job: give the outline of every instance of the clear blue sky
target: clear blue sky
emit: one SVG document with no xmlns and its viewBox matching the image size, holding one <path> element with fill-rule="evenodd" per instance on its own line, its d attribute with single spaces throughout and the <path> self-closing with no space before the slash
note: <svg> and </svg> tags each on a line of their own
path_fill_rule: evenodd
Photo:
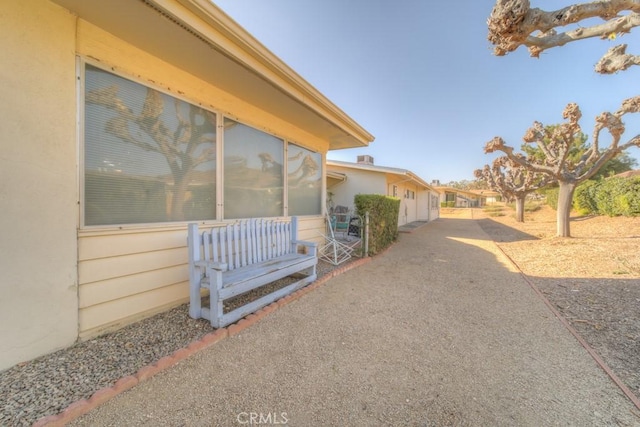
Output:
<svg viewBox="0 0 640 427">
<path fill-rule="evenodd" d="M 579 103 L 583 114 L 581 125 L 584 132 L 591 135 L 595 116 L 603 111 L 615 111 L 624 99 L 640 94 L 640 66 L 609 76 L 595 74 L 594 65 L 614 42 L 596 39 L 578 42 L 546 51 L 539 59 L 530 58 L 525 48 L 503 57 L 494 56 L 487 35 L 486 21 L 494 4 L 494 0 L 442 1 L 418 0 L 213 0 L 216 4 L 301 76 L 374 136 L 375 140 L 368 148 L 330 151 L 327 158 L 355 162 L 358 154 L 373 155 L 376 165 L 408 169 L 427 181 L 438 179 L 442 182 L 473 180 L 473 172 L 497 156 L 483 154 L 484 144 L 495 136 L 502 136 L 509 145 L 519 148 L 525 131 L 536 120 L 548 125 L 562 122 L 562 111 L 569 101 Z M 626 118 L 627 130 L 624 142 L 640 131 L 640 114 Z M 532 0 L 532 6 L 549 10 L 568 5 L 566 1 Z M 636 32 L 616 40 L 629 44 L 629 50 L 637 54 L 640 50 Z M 633 148 L 627 152 L 636 159 L 640 158 L 640 149 Z M 610 139 L 601 137 L 601 145 L 608 146 Z"/>
</svg>

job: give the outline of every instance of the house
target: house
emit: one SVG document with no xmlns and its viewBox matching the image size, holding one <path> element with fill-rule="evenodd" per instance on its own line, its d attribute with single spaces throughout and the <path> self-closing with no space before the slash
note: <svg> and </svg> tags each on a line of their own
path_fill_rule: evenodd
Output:
<svg viewBox="0 0 640 427">
<path fill-rule="evenodd" d="M 0 150 L 1 249 L 0 332 L 0 370 L 189 301 L 186 239 L 188 222 L 196 221 L 205 226 L 251 216 L 286 217 L 299 214 L 301 239 L 315 239 L 324 228 L 326 155 L 329 150 L 369 146 L 374 137 L 359 125 L 208 0 L 25 0 L 3 2 L 0 27 L 4 60 L 0 63 L 2 111 Z"/>
<path fill-rule="evenodd" d="M 372 156 L 358 156 L 357 163 L 332 160 L 327 160 L 327 190 L 332 206 L 345 206 L 354 210 L 354 197 L 358 194 L 380 194 L 400 198 L 399 226 L 415 221 L 430 221 L 439 217 L 439 195 L 438 191 L 409 170 L 375 165 Z"/>
<path fill-rule="evenodd" d="M 463 190 L 451 187 L 443 186 L 436 187 L 440 194 L 440 202 L 441 206 L 445 207 L 466 208 L 483 206 L 483 197 L 478 193 L 468 190 Z"/>
<path fill-rule="evenodd" d="M 472 190 L 470 191 L 480 197 L 480 206 L 490 205 L 502 202 L 502 197 L 499 192 L 491 190 Z"/>
<path fill-rule="evenodd" d="M 622 172 L 615 175 L 613 175 L 613 177 L 624 178 L 630 178 L 640 176 L 640 170 L 630 170 L 628 171 Z"/>
<path fill-rule="evenodd" d="M 441 206 L 446 207 L 466 208 L 473 207 L 479 207 L 500 202 L 502 199 L 501 195 L 497 192 L 492 190 L 462 190 L 457 188 L 444 186 L 435 186 L 440 192 L 440 200 Z"/>
</svg>

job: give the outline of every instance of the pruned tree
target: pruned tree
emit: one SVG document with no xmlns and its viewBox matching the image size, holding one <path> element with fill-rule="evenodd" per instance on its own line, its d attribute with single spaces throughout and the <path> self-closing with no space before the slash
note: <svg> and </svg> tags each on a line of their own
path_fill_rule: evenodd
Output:
<svg viewBox="0 0 640 427">
<path fill-rule="evenodd" d="M 561 237 L 570 237 L 570 215 L 574 190 L 578 184 L 592 177 L 609 161 L 631 146 L 640 146 L 640 135 L 636 135 L 624 143 L 620 143 L 625 130 L 622 119 L 626 114 L 640 112 L 640 96 L 624 100 L 618 111 L 614 113 L 604 112 L 596 117 L 591 146 L 587 147 L 578 159 L 572 160 L 569 155 L 575 140 L 582 133 L 579 123 L 582 114 L 577 104 L 569 103 L 562 114 L 566 122 L 559 125 L 545 128 L 540 122 L 536 122 L 528 129 L 523 138 L 525 144 L 534 144 L 544 154 L 543 158 L 527 157 L 515 152 L 513 148 L 506 145 L 502 137 L 495 137 L 485 145 L 485 153 L 502 152 L 514 163 L 532 172 L 546 174 L 558 182 L 559 190 L 557 217 L 557 235 Z M 612 138 L 608 148 L 600 149 L 600 138 L 602 130 L 607 130 Z"/>
<path fill-rule="evenodd" d="M 538 8 L 531 8 L 529 0 L 497 0 L 488 20 L 488 39 L 494 46 L 494 55 L 503 56 L 521 46 L 527 47 L 532 57 L 538 57 L 545 50 L 588 38 L 614 39 L 618 36 L 629 33 L 631 29 L 640 25 L 640 0 L 604 0 L 575 4 L 554 11 L 545 11 Z M 628 45 L 622 44 L 609 49 L 596 65 L 596 72 L 604 74 L 611 74 L 628 68 L 633 65 L 640 65 L 640 56 L 625 53 Z M 604 22 L 592 23 L 591 18 L 601 18 Z"/>
<path fill-rule="evenodd" d="M 524 208 L 525 200 L 527 195 L 550 184 L 554 180 L 550 175 L 537 172 L 523 167 L 506 156 L 500 156 L 494 160 L 491 166 L 485 165 L 483 169 L 474 170 L 474 175 L 480 180 L 486 183 L 491 189 L 500 193 L 502 197 L 508 201 L 515 201 L 517 222 L 524 222 Z M 517 156 L 523 156 L 519 154 L 514 154 Z M 523 161 L 528 161 L 525 157 Z"/>
</svg>

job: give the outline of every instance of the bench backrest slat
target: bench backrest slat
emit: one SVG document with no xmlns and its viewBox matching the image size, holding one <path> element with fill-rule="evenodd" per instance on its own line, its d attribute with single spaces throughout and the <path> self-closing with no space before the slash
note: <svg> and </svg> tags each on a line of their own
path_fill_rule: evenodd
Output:
<svg viewBox="0 0 640 427">
<path fill-rule="evenodd" d="M 212 236 L 210 231 L 203 231 L 202 235 L 203 247 L 203 257 L 206 261 L 207 260 L 211 259 L 212 254 L 211 256 L 210 250 L 211 246 L 211 240 Z"/>
<path fill-rule="evenodd" d="M 200 246 L 197 250 L 199 254 L 194 253 L 194 257 L 202 257 L 201 259 L 215 262 L 226 263 L 229 270 L 261 262 L 284 255 L 292 251 L 292 240 L 295 236 L 295 229 L 291 222 L 260 218 L 258 219 L 244 219 L 231 224 L 205 230 L 200 233 Z"/>
<path fill-rule="evenodd" d="M 271 251 L 272 249 L 274 255 L 272 256 L 279 256 L 280 254 L 280 237 L 279 232 L 280 228 L 280 224 L 273 224 L 273 228 L 271 233 L 272 237 L 271 246 Z"/>
<path fill-rule="evenodd" d="M 222 261 L 226 260 L 227 256 L 227 248 L 225 243 L 226 241 L 226 227 L 221 227 L 218 231 L 219 240 L 220 241 L 216 242 L 220 252 L 219 251 L 219 256 L 218 261 Z"/>
<path fill-rule="evenodd" d="M 277 225 L 270 221 L 267 225 L 267 249 L 268 257 L 271 258 L 278 256 L 274 251 L 274 246 L 273 248 L 274 242 L 274 237 L 278 237 L 274 235 L 274 229 Z"/>
<path fill-rule="evenodd" d="M 269 259 L 268 251 L 267 234 L 267 230 L 270 223 L 266 220 L 261 220 L 258 226 L 258 242 L 260 249 L 259 257 L 260 261 L 263 261 Z"/>
<path fill-rule="evenodd" d="M 258 238 L 258 231 L 256 227 L 256 222 L 252 220 L 250 227 L 251 228 L 250 235 L 250 239 L 252 247 L 252 259 L 251 264 L 253 264 L 259 262 L 259 258 L 258 260 L 259 254 L 259 250 L 257 236 Z"/>
<path fill-rule="evenodd" d="M 235 224 L 232 226 L 233 232 L 234 254 L 234 267 L 236 268 L 241 267 L 240 260 L 240 243 L 239 224 Z"/>
<path fill-rule="evenodd" d="M 239 228 L 240 250 L 240 266 L 247 266 L 247 253 L 246 230 L 246 223 L 247 222 L 243 221 L 239 223 Z"/>
<path fill-rule="evenodd" d="M 277 256 L 279 256 L 285 253 L 286 249 L 286 248 L 284 244 L 286 237 L 286 229 L 285 229 L 283 224 L 278 224 L 277 226 L 278 230 L 276 236 L 276 241 L 275 243 L 277 251 Z"/>
<path fill-rule="evenodd" d="M 211 234 L 211 246 L 212 244 L 211 258 L 206 258 L 208 259 L 216 261 L 216 262 L 220 260 L 219 249 L 220 234 L 220 230 L 216 228 L 217 229 L 212 229 Z"/>
</svg>

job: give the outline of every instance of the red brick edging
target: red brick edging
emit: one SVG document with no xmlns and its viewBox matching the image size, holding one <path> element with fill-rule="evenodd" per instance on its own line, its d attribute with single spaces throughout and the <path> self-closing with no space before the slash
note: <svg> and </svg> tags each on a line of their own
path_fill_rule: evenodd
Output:
<svg viewBox="0 0 640 427">
<path fill-rule="evenodd" d="M 88 399 L 81 399 L 71 404 L 59 414 L 46 416 L 35 422 L 32 427 L 56 427 L 63 426 L 96 408 L 116 396 L 132 388 L 156 374 L 169 368 L 181 361 L 229 337 L 237 334 L 259 321 L 271 313 L 288 304 L 299 299 L 308 293 L 322 286 L 332 278 L 347 271 L 370 262 L 372 258 L 362 258 L 330 272 L 309 285 L 294 292 L 249 315 L 235 323 L 224 328 L 220 328 L 191 343 L 185 348 L 179 349 L 170 355 L 162 358 L 150 365 L 145 366 L 138 370 L 136 374 L 127 376 L 120 379 L 112 386 L 98 390 Z"/>
</svg>

